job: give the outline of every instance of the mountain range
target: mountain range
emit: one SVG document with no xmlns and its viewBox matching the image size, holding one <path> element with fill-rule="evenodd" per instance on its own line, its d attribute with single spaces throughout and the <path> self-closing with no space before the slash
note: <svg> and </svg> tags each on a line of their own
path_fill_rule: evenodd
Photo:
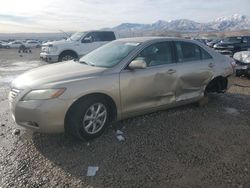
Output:
<svg viewBox="0 0 250 188">
<path fill-rule="evenodd" d="M 158 34 L 166 32 L 178 32 L 182 33 L 203 32 L 208 32 L 227 31 L 231 31 L 246 30 L 250 29 L 250 18 L 244 15 L 234 14 L 235 15 L 225 17 L 221 17 L 214 20 L 210 22 L 205 23 L 201 23 L 186 19 L 180 19 L 167 21 L 161 20 L 159 20 L 151 24 L 129 23 L 123 23 L 115 27 L 111 28 L 109 28 L 116 32 L 123 36 L 138 36 L 147 34 L 158 33 Z"/>
</svg>

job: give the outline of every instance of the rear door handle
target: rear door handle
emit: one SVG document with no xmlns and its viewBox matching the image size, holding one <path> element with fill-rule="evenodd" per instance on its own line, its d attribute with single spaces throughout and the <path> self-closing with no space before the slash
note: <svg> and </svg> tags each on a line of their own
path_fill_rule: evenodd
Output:
<svg viewBox="0 0 250 188">
<path fill-rule="evenodd" d="M 210 63 L 209 62 L 208 67 L 212 68 L 216 65 L 214 63 Z"/>
<path fill-rule="evenodd" d="M 167 72 L 168 74 L 172 74 L 176 72 L 177 71 L 173 69 L 169 69 Z"/>
</svg>

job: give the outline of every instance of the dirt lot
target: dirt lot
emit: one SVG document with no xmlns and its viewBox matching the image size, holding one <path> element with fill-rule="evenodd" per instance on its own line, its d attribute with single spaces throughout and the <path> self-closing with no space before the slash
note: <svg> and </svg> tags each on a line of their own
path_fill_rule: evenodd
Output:
<svg viewBox="0 0 250 188">
<path fill-rule="evenodd" d="M 211 95 L 209 104 L 204 107 L 197 107 L 192 104 L 115 123 L 99 138 L 90 142 L 79 142 L 63 135 L 46 135 L 32 132 L 19 127 L 13 122 L 9 111 L 7 98 L 8 88 L 8 82 L 23 71 L 44 64 L 38 60 L 39 51 L 35 50 L 30 54 L 19 54 L 14 50 L 0 50 L 0 187 L 239 187 L 250 187 L 250 80 L 246 78 L 232 78 L 233 85 L 227 94 Z M 91 177 L 86 176 L 88 166 L 98 166 L 99 168 L 95 176 Z M 122 143 L 116 139 L 116 130 L 121 130 L 125 139 Z M 21 129 L 19 134 L 15 135 L 13 131 L 17 128 Z"/>
</svg>

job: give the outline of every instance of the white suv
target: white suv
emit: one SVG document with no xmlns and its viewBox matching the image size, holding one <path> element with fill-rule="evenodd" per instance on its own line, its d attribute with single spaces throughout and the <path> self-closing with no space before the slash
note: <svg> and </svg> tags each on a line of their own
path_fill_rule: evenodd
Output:
<svg viewBox="0 0 250 188">
<path fill-rule="evenodd" d="M 78 32 L 72 35 L 72 36 L 65 40 L 56 41 L 43 44 L 41 50 L 40 57 L 44 60 L 48 62 L 52 62 L 65 61 L 73 59 L 77 59 L 84 55 L 101 46 L 107 43 L 108 42 L 116 39 L 116 37 L 113 31 L 88 31 L 84 32 Z"/>
</svg>

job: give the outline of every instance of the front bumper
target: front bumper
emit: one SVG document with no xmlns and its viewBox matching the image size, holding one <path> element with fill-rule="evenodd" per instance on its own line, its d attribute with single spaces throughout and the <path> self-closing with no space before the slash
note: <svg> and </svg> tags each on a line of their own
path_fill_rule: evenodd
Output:
<svg viewBox="0 0 250 188">
<path fill-rule="evenodd" d="M 42 100 L 20 101 L 11 101 L 9 97 L 10 109 L 11 107 L 12 116 L 16 123 L 21 126 L 31 129 L 37 132 L 52 133 L 59 133 L 64 132 L 64 119 L 67 112 L 67 110 L 69 106 L 67 102 L 67 100 L 56 98 L 57 99 Z"/>
<path fill-rule="evenodd" d="M 48 62 L 53 63 L 54 62 L 58 62 L 59 58 L 59 56 L 57 55 L 52 55 L 45 52 L 41 52 L 40 54 L 40 58 L 45 61 Z"/>
</svg>

